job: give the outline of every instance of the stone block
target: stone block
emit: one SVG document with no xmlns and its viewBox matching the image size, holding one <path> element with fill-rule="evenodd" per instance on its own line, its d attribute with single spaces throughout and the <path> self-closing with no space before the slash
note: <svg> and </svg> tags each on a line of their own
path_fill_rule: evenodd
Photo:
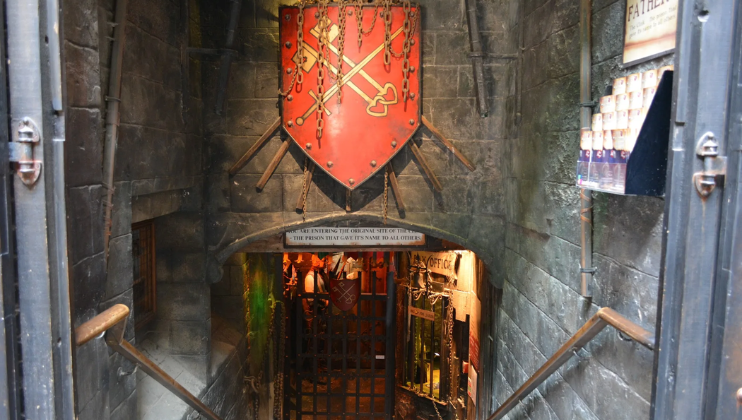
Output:
<svg viewBox="0 0 742 420">
<path fill-rule="evenodd" d="M 545 82 L 550 76 L 551 66 L 557 66 L 559 63 L 550 63 L 550 54 L 555 54 L 550 50 L 551 42 L 542 42 L 526 50 L 523 55 L 523 78 L 522 83 L 525 89 L 529 89 Z M 548 39 L 550 41 L 556 37 L 552 37 Z"/>
<path fill-rule="evenodd" d="M 205 280 L 205 267 L 206 269 L 205 253 L 203 251 L 194 253 L 176 252 L 172 254 L 172 281 L 178 283 L 185 283 L 200 282 Z"/>
<path fill-rule="evenodd" d="M 591 53 L 593 62 L 598 63 L 608 59 L 622 54 L 623 48 L 623 39 L 625 8 L 625 3 L 619 2 L 614 2 L 613 4 L 595 12 L 592 18 L 592 23 L 593 27 L 591 44 L 593 47 Z"/>
<path fill-rule="evenodd" d="M 250 61 L 240 60 L 232 63 L 230 71 L 230 78 L 228 90 L 230 99 L 250 99 L 255 98 L 257 89 L 263 89 L 262 84 L 262 80 L 256 76 L 256 72 L 262 69 L 272 68 L 274 75 L 275 82 L 273 93 L 276 98 L 276 90 L 278 85 L 277 76 L 278 70 L 276 64 L 261 63 L 257 64 Z M 261 87 L 258 86 L 260 83 Z"/>
<path fill-rule="evenodd" d="M 110 384 L 109 398 L 110 406 L 115 409 L 127 402 L 131 394 L 136 391 L 136 366 L 118 353 L 113 353 L 109 359 L 109 386 Z"/>
<path fill-rule="evenodd" d="M 398 178 L 401 193 L 408 213 L 424 212 L 432 212 L 433 200 L 433 192 L 424 176 L 416 175 L 409 175 L 407 176 L 401 176 Z"/>
<path fill-rule="evenodd" d="M 170 214 L 166 217 L 156 219 L 156 241 L 158 250 L 167 249 L 182 251 L 199 251 L 203 249 L 203 240 L 204 236 L 203 217 L 202 213 L 191 213 L 182 212 Z"/>
<path fill-rule="evenodd" d="M 109 409 L 108 394 L 105 389 L 99 389 L 95 397 L 94 397 L 85 405 L 78 408 L 79 414 L 75 417 L 79 420 L 107 420 L 110 418 Z M 26 409 L 27 415 L 32 416 L 35 414 L 31 411 L 33 410 Z"/>
<path fill-rule="evenodd" d="M 172 321 L 202 321 L 209 317 L 210 305 L 209 287 L 205 284 L 199 283 L 158 283 L 157 288 L 158 316 L 162 319 Z"/>
<path fill-rule="evenodd" d="M 72 285 L 72 304 L 75 309 L 73 315 L 73 322 L 76 327 L 98 314 L 98 306 L 105 296 L 106 285 L 105 284 L 105 275 L 106 275 L 104 258 L 102 253 L 86 258 L 71 267 L 70 277 L 70 281 Z"/>
<path fill-rule="evenodd" d="M 172 321 L 170 327 L 170 347 L 171 351 L 184 355 L 207 355 L 210 347 L 210 319 L 196 321 Z"/>
<path fill-rule="evenodd" d="M 458 67 L 452 66 L 425 66 L 423 69 L 423 78 L 422 85 L 425 98 L 449 98 L 457 96 L 457 83 L 453 83 L 459 78 L 458 71 Z"/>
<path fill-rule="evenodd" d="M 252 62 L 278 62 L 279 54 L 279 38 L 277 29 L 261 29 L 263 30 L 250 31 L 244 39 L 242 50 L 242 55 Z"/>
<path fill-rule="evenodd" d="M 64 35 L 65 39 L 77 45 L 96 49 L 98 45 L 98 15 L 97 2 L 94 0 L 83 0 L 70 5 L 63 8 Z"/>
<path fill-rule="evenodd" d="M 502 107 L 502 100 L 493 100 L 490 113 L 487 118 L 480 117 L 476 110 L 476 104 L 473 98 L 468 99 L 461 98 L 457 99 L 436 99 L 431 101 L 432 117 L 431 122 L 443 133 L 453 139 L 466 140 L 482 140 L 496 138 L 503 138 L 504 131 L 502 121 L 502 114 L 498 114 L 498 107 Z"/>
<path fill-rule="evenodd" d="M 181 9 L 183 3 L 175 2 L 162 2 L 154 3 L 144 0 L 133 0 L 128 4 L 127 13 L 127 18 L 131 24 L 174 47 L 179 47 L 179 41 L 181 37 L 182 30 L 180 21 L 182 16 Z"/>
<path fill-rule="evenodd" d="M 116 182 L 114 185 L 113 205 L 112 216 L 112 237 L 124 235 L 131 232 L 132 217 L 131 200 L 131 186 L 130 182 Z"/>
<path fill-rule="evenodd" d="M 120 236 L 111 239 L 109 244 L 108 273 L 106 285 L 106 296 L 109 298 L 116 296 L 133 287 L 133 267 L 132 244 L 132 237 L 130 233 L 126 235 Z"/>
<path fill-rule="evenodd" d="M 544 4 L 534 9 L 532 13 L 527 11 L 523 22 L 525 26 L 524 31 L 524 48 L 530 48 L 538 44 L 546 39 L 552 34 L 554 25 L 554 0 L 549 0 L 545 2 L 542 0 L 534 0 L 534 2 L 543 2 Z"/>
<path fill-rule="evenodd" d="M 548 76 L 551 78 L 556 78 L 570 74 L 579 71 L 580 61 L 580 49 L 579 26 L 573 26 L 556 33 L 550 37 L 547 43 L 549 56 L 548 61 Z"/>
<path fill-rule="evenodd" d="M 269 180 L 262 191 L 256 191 L 256 185 L 262 175 L 235 175 L 230 181 L 230 207 L 233 212 L 254 213 L 281 211 L 283 207 L 282 198 L 283 179 L 281 175 L 275 174 Z"/>
<path fill-rule="evenodd" d="M 261 28 L 278 28 L 278 7 L 284 5 L 292 5 L 297 4 L 291 0 L 255 0 L 255 7 L 256 27 Z"/>
<path fill-rule="evenodd" d="M 95 407 L 105 402 L 107 411 L 108 398 L 100 393 L 103 390 L 106 395 L 109 381 L 108 372 L 108 359 L 107 346 L 102 338 L 96 338 L 84 345 L 79 347 L 76 352 L 76 380 L 80 382 L 76 386 L 77 401 L 82 413 L 87 406 Z M 99 410 L 98 406 L 94 411 Z"/>
<path fill-rule="evenodd" d="M 99 66 L 100 66 L 98 51 L 94 49 L 78 46 L 67 41 L 64 45 L 66 71 L 67 105 L 71 107 L 97 107 L 101 106 L 101 92 L 100 83 L 101 83 Z"/>
<path fill-rule="evenodd" d="M 471 214 L 473 211 L 475 200 L 479 192 L 479 183 L 474 183 L 466 177 L 462 176 L 451 176 L 447 177 L 438 177 L 443 187 L 441 194 L 441 205 L 433 210 L 445 213 L 462 214 Z"/>
<path fill-rule="evenodd" d="M 421 58 L 423 66 L 427 66 L 435 64 L 436 34 L 435 32 L 427 31 L 423 31 L 421 36 L 423 44 L 422 47 L 422 56 Z"/>
<path fill-rule="evenodd" d="M 67 137 L 65 151 L 65 167 L 75 170 L 66 170 L 65 181 L 68 188 L 101 183 L 102 175 L 103 140 L 104 136 L 102 128 L 103 121 L 99 109 L 77 108 L 71 106 L 66 109 L 66 130 L 75 135 Z"/>
<path fill-rule="evenodd" d="M 427 2 L 422 5 L 422 16 L 421 27 L 426 31 L 441 30 L 445 30 L 449 31 L 464 28 L 464 30 L 466 26 L 464 4 L 462 1 L 436 1 L 432 2 Z"/>
<path fill-rule="evenodd" d="M 163 85 L 154 81 L 125 73 L 122 77 L 121 123 L 127 123 L 155 128 L 163 130 L 176 131 L 181 127 L 181 97 L 180 92 L 168 89 Z M 162 138 L 162 133 L 157 133 L 157 138 Z"/>
<path fill-rule="evenodd" d="M 470 52 L 470 45 L 467 31 L 456 31 L 454 32 L 441 32 L 436 35 L 436 65 L 458 65 L 470 63 L 468 56 Z"/>
<path fill-rule="evenodd" d="M 660 261 L 661 257 L 662 223 L 664 211 L 664 200 L 653 197 L 627 197 L 604 194 L 596 194 L 594 209 L 594 247 L 595 251 L 613 259 L 622 264 L 655 277 L 659 277 Z"/>
<path fill-rule="evenodd" d="M 135 388 L 134 391 L 117 407 L 111 411 L 110 418 L 112 420 L 130 420 L 136 418 L 137 414 L 137 393 Z"/>
<path fill-rule="evenodd" d="M 230 135 L 237 136 L 262 136 L 268 127 L 278 118 L 277 99 L 256 99 L 252 100 L 229 100 L 227 112 L 228 117 L 228 131 Z"/>
<path fill-rule="evenodd" d="M 126 25 L 126 42 L 127 48 L 124 49 L 123 73 L 143 77 L 162 84 L 171 90 L 181 90 L 181 63 L 179 49 L 167 44 L 154 36 L 133 25 Z"/>
</svg>

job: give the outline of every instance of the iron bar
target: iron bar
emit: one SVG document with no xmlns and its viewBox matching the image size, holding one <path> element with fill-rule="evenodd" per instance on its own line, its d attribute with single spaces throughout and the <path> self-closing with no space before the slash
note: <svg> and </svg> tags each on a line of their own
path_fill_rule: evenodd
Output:
<svg viewBox="0 0 742 420">
<path fill-rule="evenodd" d="M 230 18 L 227 29 L 227 35 L 225 45 L 221 52 L 221 57 L 219 81 L 216 100 L 215 111 L 218 114 L 223 114 L 226 101 L 226 94 L 232 60 L 236 53 L 232 50 L 234 42 L 236 28 L 239 20 L 242 0 L 231 0 Z"/>
<path fill-rule="evenodd" d="M 156 364 L 124 339 L 127 320 L 130 311 L 128 307 L 121 304 L 117 304 L 78 327 L 75 331 L 76 343 L 80 346 L 105 333 L 106 344 L 125 358 L 130 361 L 180 399 L 209 420 L 222 420 L 218 416 L 179 383 L 165 372 Z"/>
<path fill-rule="evenodd" d="M 230 176 L 235 174 L 246 165 L 249 161 L 266 142 L 273 137 L 274 133 L 280 128 L 281 120 L 279 116 L 264 133 L 232 167 L 228 171 Z"/>
<path fill-rule="evenodd" d="M 74 395 L 72 330 L 68 259 L 67 215 L 66 210 L 64 150 L 65 140 L 65 116 L 63 110 L 60 32 L 60 8 L 58 0 L 46 0 L 46 35 L 48 50 L 48 67 L 51 99 L 53 112 L 51 119 L 51 156 L 45 159 L 47 166 L 44 175 L 52 191 L 51 198 L 47 211 L 49 216 L 50 276 L 51 283 L 52 339 L 56 344 L 53 348 L 55 384 L 60 384 L 55 387 L 56 413 L 59 420 L 73 420 L 75 416 L 75 399 Z"/>
<path fill-rule="evenodd" d="M 477 8 L 476 0 L 465 0 L 466 2 L 469 35 L 471 47 L 471 52 L 469 56 L 472 62 L 474 82 L 476 87 L 477 103 L 480 116 L 484 118 L 488 116 L 488 107 L 485 87 L 483 63 L 483 56 L 481 42 L 481 38 L 477 18 Z"/>
<path fill-rule="evenodd" d="M 581 0 L 580 7 L 580 129 L 591 129 L 591 119 L 592 109 L 588 104 L 591 100 L 591 26 L 592 0 Z M 580 215 L 581 237 L 581 267 L 580 271 L 581 283 L 581 295 L 587 298 L 592 297 L 592 283 L 594 271 L 592 259 L 592 190 L 580 189 L 581 204 Z"/>
<path fill-rule="evenodd" d="M 103 176 L 103 186 L 106 190 L 106 198 L 104 204 L 105 213 L 104 224 L 104 257 L 107 262 L 112 223 L 112 219 L 114 184 L 114 170 L 120 114 L 121 83 L 127 9 L 127 0 L 117 0 L 114 19 L 113 41 L 111 55 L 109 83 L 108 90 L 106 124 L 106 133 L 104 149 Z"/>
<path fill-rule="evenodd" d="M 285 140 L 281 145 L 256 185 L 257 190 L 262 190 L 287 152 L 291 142 L 290 140 Z"/>
<path fill-rule="evenodd" d="M 427 177 L 430 181 L 436 191 L 442 192 L 443 188 L 440 182 L 436 176 L 432 169 L 414 141 L 410 140 L 409 142 L 409 146 L 420 166 Z"/>
<path fill-rule="evenodd" d="M 560 368 L 579 350 L 587 344 L 608 325 L 612 326 L 646 348 L 653 350 L 655 346 L 654 333 L 648 331 L 624 317 L 612 309 L 608 308 L 602 308 L 589 319 L 565 344 L 561 346 L 549 360 L 540 368 L 493 413 L 487 420 L 497 420 L 502 418 L 506 415 L 535 389 Z"/>
<path fill-rule="evenodd" d="M 396 259 L 390 251 L 384 254 L 385 261 L 387 268 L 386 289 L 387 293 L 385 322 L 386 330 L 385 367 L 385 393 L 388 397 L 394 395 L 394 390 L 396 386 L 395 376 L 396 364 L 396 331 L 397 326 L 396 315 L 397 311 L 396 298 L 396 288 L 395 277 L 397 270 Z M 385 415 L 388 420 L 392 420 L 394 411 L 394 398 L 385 398 Z"/>
<path fill-rule="evenodd" d="M 433 135 L 441 141 L 454 155 L 458 159 L 472 172 L 476 170 L 476 166 L 451 143 L 425 116 L 422 116 L 422 123 L 431 131 Z"/>
<path fill-rule="evenodd" d="M 406 206 L 405 206 L 400 187 L 399 186 L 398 181 L 391 162 L 389 162 L 386 169 L 389 177 L 389 182 L 392 190 L 394 194 L 398 209 L 400 215 L 404 215 L 406 211 Z"/>
</svg>

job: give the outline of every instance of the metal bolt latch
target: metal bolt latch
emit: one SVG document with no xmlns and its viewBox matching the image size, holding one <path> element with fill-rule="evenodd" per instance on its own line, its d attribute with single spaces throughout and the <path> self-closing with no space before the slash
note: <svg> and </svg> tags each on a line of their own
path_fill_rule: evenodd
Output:
<svg viewBox="0 0 742 420">
<path fill-rule="evenodd" d="M 10 161 L 17 163 L 17 174 L 25 185 L 32 186 L 38 180 L 40 173 L 42 164 L 40 160 L 34 159 L 34 146 L 40 142 L 41 138 L 37 125 L 31 119 L 26 117 L 19 122 L 17 130 L 13 134 L 13 142 L 10 143 Z"/>
<path fill-rule="evenodd" d="M 723 186 L 726 173 L 726 162 L 727 160 L 725 156 L 719 156 L 719 145 L 713 132 L 706 132 L 699 140 L 696 149 L 697 156 L 703 160 L 703 171 L 695 173 L 693 177 L 694 184 L 699 194 L 703 198 L 708 197 L 713 191 L 717 185 Z"/>
</svg>

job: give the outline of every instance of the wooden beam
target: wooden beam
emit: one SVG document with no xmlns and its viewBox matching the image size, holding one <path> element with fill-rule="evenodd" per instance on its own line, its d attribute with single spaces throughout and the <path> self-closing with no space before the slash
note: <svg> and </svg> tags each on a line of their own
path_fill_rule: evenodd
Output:
<svg viewBox="0 0 742 420">
<path fill-rule="evenodd" d="M 420 165 L 426 175 L 431 182 L 433 186 L 436 191 L 441 192 L 443 188 L 436 176 L 428 164 L 425 158 L 422 154 L 417 146 L 414 141 L 410 140 L 408 143 L 416 159 Z"/>
<path fill-rule="evenodd" d="M 256 185 L 256 187 L 259 191 L 263 189 L 275 170 L 278 165 L 286 154 L 290 145 L 291 140 L 285 140 L 269 164 L 265 171 Z"/>
<path fill-rule="evenodd" d="M 313 176 L 313 172 L 315 168 L 315 165 L 313 161 L 309 161 L 309 165 L 307 173 L 305 175 L 304 183 L 304 187 L 297 201 L 296 208 L 297 211 L 303 211 L 305 198 L 308 194 L 310 189 Z"/>
<path fill-rule="evenodd" d="M 400 188 L 394 171 L 391 163 L 392 162 L 388 163 L 386 168 L 391 186 L 396 200 L 398 209 L 401 214 L 406 212 L 404 201 L 402 197 Z"/>
<path fill-rule="evenodd" d="M 281 124 L 281 120 L 279 116 L 274 122 L 266 131 L 253 145 L 229 170 L 229 175 L 231 176 L 235 174 L 246 165 L 249 160 L 253 157 L 258 150 L 266 141 L 270 139 L 279 128 Z"/>
<path fill-rule="evenodd" d="M 472 172 L 476 170 L 476 166 L 451 143 L 451 141 L 446 138 L 425 116 L 422 116 L 422 123 L 431 131 L 433 135 L 441 141 L 454 155 L 457 158 Z"/>
</svg>

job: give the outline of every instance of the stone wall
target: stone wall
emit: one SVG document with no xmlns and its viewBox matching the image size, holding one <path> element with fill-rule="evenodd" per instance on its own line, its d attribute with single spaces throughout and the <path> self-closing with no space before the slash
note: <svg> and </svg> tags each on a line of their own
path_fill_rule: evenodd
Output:
<svg viewBox="0 0 742 420">
<path fill-rule="evenodd" d="M 499 312 L 497 346 L 496 400 L 500 404 L 547 360 L 599 307 L 611 307 L 651 332 L 655 329 L 661 252 L 661 230 L 664 202 L 661 198 L 629 197 L 594 193 L 594 264 L 597 268 L 591 301 L 580 297 L 579 258 L 580 254 L 579 191 L 574 185 L 577 152 L 579 148 L 579 2 L 558 0 L 530 0 L 521 2 L 519 25 L 513 30 L 521 33 L 520 126 L 519 136 L 507 145 L 506 174 L 507 230 L 505 251 L 506 273 L 501 308 Z M 609 419 L 630 419 L 649 418 L 653 353 L 634 342 L 623 341 L 614 330 L 608 329 L 513 412 L 510 418 Z M 592 27 L 592 96 L 597 100 L 613 78 L 671 63 L 671 57 L 625 69 L 621 67 L 625 0 L 593 1 Z"/>
<path fill-rule="evenodd" d="M 116 161 L 114 205 L 110 251 L 107 268 L 103 250 L 103 205 L 105 190 L 102 186 L 102 164 L 108 84 L 114 0 L 86 0 L 64 3 L 64 45 L 67 97 L 66 125 L 67 139 L 65 147 L 69 242 L 74 326 L 78 325 L 118 302 L 133 308 L 133 286 L 131 223 L 182 211 L 200 212 L 201 207 L 201 105 L 199 83 L 194 84 L 195 89 L 184 89 L 188 80 L 181 69 L 181 50 L 186 47 L 185 24 L 181 20 L 183 2 L 175 1 L 152 2 L 129 0 L 123 66 L 120 133 Z M 130 419 L 136 417 L 136 377 L 133 365 L 108 349 L 101 337 L 78 349 L 75 357 L 78 413 L 80 419 Z M 134 341 L 133 317 L 126 334 L 127 339 Z"/>
<path fill-rule="evenodd" d="M 423 113 L 477 165 L 476 171 L 470 172 L 437 140 L 424 128 L 413 137 L 445 188 L 441 194 L 436 194 L 407 149 L 402 151 L 392 160 L 407 207 L 405 218 L 399 215 L 392 193 L 389 200 L 389 225 L 411 228 L 459 243 L 475 251 L 498 272 L 504 248 L 505 219 L 504 182 L 501 171 L 505 140 L 509 134 L 509 113 L 514 103 L 514 61 L 502 57 L 516 53 L 508 28 L 516 7 L 505 0 L 480 1 L 484 15 L 480 22 L 483 31 L 488 100 L 491 115 L 483 119 L 477 116 L 463 0 L 424 0 L 422 20 L 423 46 Z M 293 1 L 265 0 L 244 0 L 235 43 L 238 55 L 231 68 L 226 110 L 221 116 L 213 111 L 218 82 L 218 60 L 205 62 L 203 75 L 205 152 L 208 156 L 206 169 L 207 243 L 217 260 L 213 265 L 218 266 L 250 240 L 307 225 L 330 225 L 351 221 L 368 225 L 381 223 L 383 192 L 383 172 L 379 173 L 353 192 L 350 214 L 345 211 L 345 189 L 318 168 L 308 197 L 306 224 L 295 207 L 302 185 L 304 158 L 303 152 L 293 145 L 261 193 L 254 187 L 286 135 L 277 135 L 233 178 L 226 171 L 249 148 L 277 117 L 278 47 L 277 13 L 279 4 L 293 4 Z M 230 2 L 222 1 L 202 1 L 202 22 L 204 47 L 223 46 Z M 222 277 L 216 272 L 211 281 L 217 281 Z"/>
</svg>

